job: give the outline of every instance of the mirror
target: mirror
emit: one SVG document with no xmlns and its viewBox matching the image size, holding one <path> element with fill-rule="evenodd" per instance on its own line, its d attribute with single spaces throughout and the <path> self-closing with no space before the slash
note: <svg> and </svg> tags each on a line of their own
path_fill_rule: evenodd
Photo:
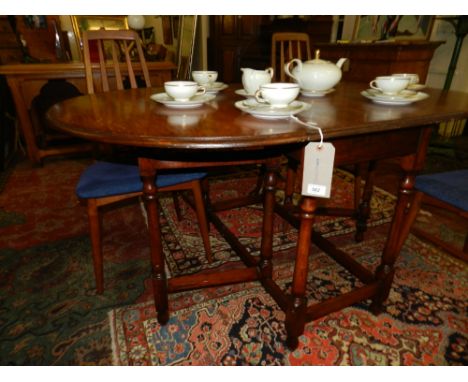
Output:
<svg viewBox="0 0 468 382">
<path fill-rule="evenodd" d="M 192 64 L 197 22 L 197 16 L 180 16 L 178 32 L 177 67 L 178 65 L 176 77 L 179 80 L 191 80 L 191 70 Z"/>
</svg>

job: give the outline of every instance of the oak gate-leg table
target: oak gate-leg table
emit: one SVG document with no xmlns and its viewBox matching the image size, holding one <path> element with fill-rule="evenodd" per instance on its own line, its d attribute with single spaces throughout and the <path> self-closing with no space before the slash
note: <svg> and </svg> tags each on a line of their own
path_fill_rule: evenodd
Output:
<svg viewBox="0 0 468 382">
<path fill-rule="evenodd" d="M 241 99 L 231 87 L 218 94 L 215 99 L 199 107 L 191 109 L 172 109 L 151 100 L 149 96 L 163 89 L 136 89 L 81 96 L 61 102 L 49 109 L 48 119 L 57 128 L 82 138 L 104 143 L 131 146 L 141 151 L 139 166 L 144 186 L 143 195 L 148 213 L 154 298 L 159 322 L 163 324 L 169 319 L 168 293 L 190 289 L 259 280 L 285 313 L 288 346 L 292 349 L 298 345 L 298 337 L 303 333 L 306 322 L 366 299 L 372 299 L 371 310 L 379 313 L 390 291 L 395 271 L 394 265 L 412 223 L 405 214 L 413 196 L 414 176 L 423 166 L 432 125 L 452 119 L 468 117 L 468 93 L 424 89 L 430 97 L 417 103 L 399 106 L 375 104 L 361 96 L 362 83 L 339 83 L 335 91 L 322 98 L 299 98 L 311 106 L 296 116 L 304 121 L 314 121 L 322 130 L 326 141 L 334 144 L 336 150 L 335 165 L 371 163 L 386 158 L 399 157 L 405 174 L 402 180 L 392 223 L 379 265 L 374 273 L 313 231 L 316 201 L 313 197 L 303 197 L 298 216 L 290 204 L 278 205 L 275 200 L 276 175 L 284 154 L 292 163 L 301 164 L 304 146 L 309 142 L 318 140 L 318 132 L 290 119 L 259 119 L 238 110 L 233 104 Z M 218 270 L 166 279 L 158 218 L 158 206 L 154 178 L 158 172 L 172 169 L 203 168 L 244 165 L 261 164 L 265 166 L 265 176 L 263 196 L 263 220 L 260 259 L 252 257 L 235 236 L 216 216 L 216 211 L 260 201 L 259 196 L 251 195 L 239 200 L 211 206 L 208 212 L 209 218 L 244 262 L 246 269 Z M 308 273 L 308 259 L 311 243 L 315 244 L 358 278 L 364 285 L 342 295 L 308 306 L 305 292 Z M 273 221 L 275 212 L 299 228 L 299 232 L 291 293 L 284 292 L 272 277 L 272 245 Z M 360 232 L 364 229 L 372 188 L 372 176 L 369 176 L 358 211 L 339 211 L 359 218 Z"/>
</svg>

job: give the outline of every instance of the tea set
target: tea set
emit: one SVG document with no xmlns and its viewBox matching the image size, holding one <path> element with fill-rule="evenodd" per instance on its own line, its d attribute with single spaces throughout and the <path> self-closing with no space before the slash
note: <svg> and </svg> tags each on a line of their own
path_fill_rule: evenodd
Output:
<svg viewBox="0 0 468 382">
<path fill-rule="evenodd" d="M 341 67 L 346 60 L 344 57 L 335 64 L 318 58 L 320 53 L 317 49 L 315 59 L 303 62 L 298 59 L 293 59 L 284 66 L 285 73 L 295 81 L 290 83 L 270 83 L 274 73 L 272 67 L 265 70 L 256 70 L 248 68 L 242 68 L 242 82 L 244 89 L 236 91 L 237 94 L 245 96 L 247 100 L 236 102 L 236 107 L 259 118 L 266 118 L 271 119 L 286 118 L 299 113 L 309 108 L 310 104 L 296 99 L 299 94 L 306 97 L 322 97 L 333 91 L 335 85 L 341 80 Z"/>
<path fill-rule="evenodd" d="M 284 65 L 284 72 L 295 82 L 272 82 L 274 75 L 273 67 L 262 70 L 241 67 L 243 88 L 234 92 L 246 99 L 235 102 L 235 106 L 239 109 L 258 118 L 271 119 L 288 118 L 309 108 L 312 104 L 297 99 L 299 94 L 305 97 L 323 97 L 332 92 L 343 76 L 341 69 L 347 58 L 341 58 L 335 63 L 320 59 L 320 50 L 316 50 L 314 59 L 303 62 L 296 57 Z M 150 98 L 171 108 L 193 108 L 198 107 L 214 99 L 219 91 L 225 90 L 229 86 L 221 82 L 217 82 L 218 72 L 209 70 L 198 70 L 192 72 L 193 81 L 169 81 L 164 84 L 165 93 L 154 94 Z M 369 83 L 370 88 L 361 92 L 361 95 L 376 103 L 388 105 L 405 105 L 428 98 L 428 94 L 417 91 L 425 87 L 419 81 L 418 75 L 411 73 L 397 73 L 392 75 L 378 76 Z"/>
</svg>

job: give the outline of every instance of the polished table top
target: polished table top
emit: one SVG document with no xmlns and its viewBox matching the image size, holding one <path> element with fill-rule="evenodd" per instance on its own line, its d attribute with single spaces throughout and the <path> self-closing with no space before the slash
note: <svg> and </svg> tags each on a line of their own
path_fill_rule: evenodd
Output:
<svg viewBox="0 0 468 382">
<path fill-rule="evenodd" d="M 219 93 L 214 100 L 198 108 L 190 109 L 173 109 L 151 100 L 149 96 L 164 90 L 155 88 L 129 90 L 81 96 L 54 105 L 48 112 L 48 117 L 53 126 L 78 136 L 92 140 L 109 143 L 145 147 L 195 149 L 255 148 L 318 140 L 317 131 L 299 124 L 291 119 L 279 120 L 263 120 L 242 112 L 233 105 L 236 101 L 244 98 L 234 93 L 235 86 L 231 86 Z M 427 99 L 405 106 L 375 104 L 360 94 L 364 88 L 362 83 L 343 83 L 337 85 L 336 90 L 322 98 L 299 97 L 299 100 L 309 103 L 312 107 L 297 115 L 301 120 L 316 122 L 322 129 L 326 140 L 335 138 L 437 123 L 447 120 L 468 117 L 468 93 L 427 89 L 422 90 L 430 95 Z"/>
</svg>

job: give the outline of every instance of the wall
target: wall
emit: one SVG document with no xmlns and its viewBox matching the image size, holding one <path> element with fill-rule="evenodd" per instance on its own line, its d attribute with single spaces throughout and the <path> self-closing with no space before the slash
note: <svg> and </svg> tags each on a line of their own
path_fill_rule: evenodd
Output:
<svg viewBox="0 0 468 382">
<path fill-rule="evenodd" d="M 427 84 L 432 87 L 443 88 L 456 40 L 455 29 L 453 25 L 447 21 L 443 20 L 435 20 L 430 39 L 436 41 L 446 41 L 435 52 L 429 70 Z M 468 38 L 465 37 L 457 64 L 456 70 L 453 77 L 451 88 L 453 90 L 468 92 L 468 76 L 466 75 L 468 70 Z"/>
</svg>

